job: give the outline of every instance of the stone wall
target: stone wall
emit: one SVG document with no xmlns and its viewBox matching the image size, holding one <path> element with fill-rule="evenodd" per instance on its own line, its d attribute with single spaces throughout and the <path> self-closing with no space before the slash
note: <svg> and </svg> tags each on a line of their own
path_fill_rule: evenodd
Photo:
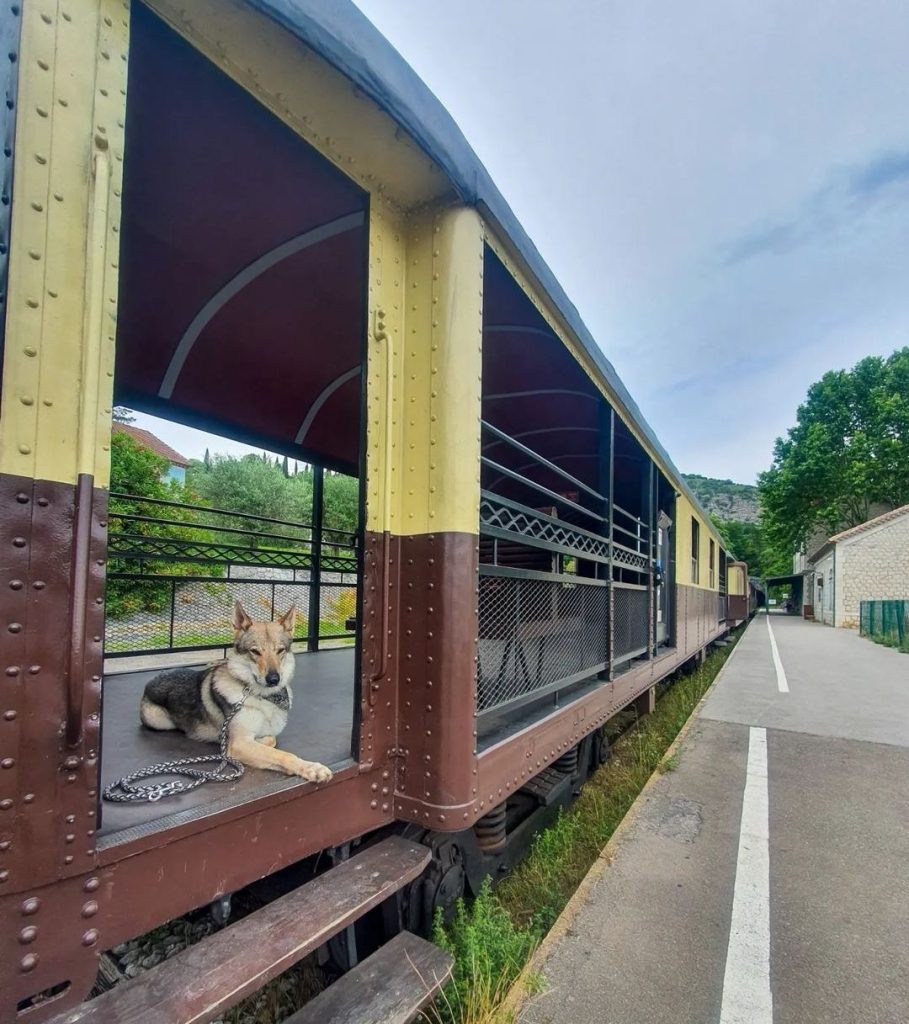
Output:
<svg viewBox="0 0 909 1024">
<path fill-rule="evenodd" d="M 909 513 L 836 544 L 836 625 L 856 629 L 859 625 L 860 605 L 861 600 L 909 599 Z"/>
</svg>

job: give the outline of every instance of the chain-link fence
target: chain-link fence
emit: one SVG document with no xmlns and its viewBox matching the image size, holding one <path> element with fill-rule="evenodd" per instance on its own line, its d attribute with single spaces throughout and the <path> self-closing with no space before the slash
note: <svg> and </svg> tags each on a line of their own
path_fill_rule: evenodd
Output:
<svg viewBox="0 0 909 1024">
<path fill-rule="evenodd" d="M 866 600 L 860 602 L 860 634 L 909 652 L 909 600 Z"/>
<path fill-rule="evenodd" d="M 649 622 L 648 609 L 648 592 L 647 587 L 629 584 L 615 583 L 613 587 L 613 635 L 614 663 L 618 665 L 646 653 L 648 649 Z"/>
<path fill-rule="evenodd" d="M 499 567 L 483 565 L 479 581 L 479 634 L 478 711 L 483 712 L 527 698 L 532 699 L 602 671 L 608 664 L 608 590 L 604 582 L 579 578 L 570 582 L 508 573 Z"/>
</svg>

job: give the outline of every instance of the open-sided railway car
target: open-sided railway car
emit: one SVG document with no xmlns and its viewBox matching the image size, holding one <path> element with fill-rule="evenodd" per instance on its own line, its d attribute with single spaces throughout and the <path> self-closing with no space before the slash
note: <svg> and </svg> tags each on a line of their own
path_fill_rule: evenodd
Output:
<svg viewBox="0 0 909 1024">
<path fill-rule="evenodd" d="M 601 757 L 600 726 L 632 701 L 646 711 L 659 682 L 748 615 L 748 581 L 457 128 L 412 71 L 349 3 L 300 4 L 282 0 L 27 0 L 3 7 L 5 102 L 2 230 L 6 305 L 0 431 L 2 671 L 0 675 L 0 1020 L 45 1020 L 87 997 L 103 950 L 293 865 L 322 884 L 318 903 L 292 889 L 269 929 L 254 914 L 227 928 L 215 953 L 192 949 L 126 985 L 133 1020 L 207 1020 L 335 934 L 338 956 L 357 959 L 355 920 L 380 904 L 385 930 L 425 927 L 434 909 L 513 860 L 533 831 Z M 144 764 L 205 751 L 182 737 L 141 730 L 137 709 L 147 669 L 121 672 L 123 648 L 105 640 L 105 584 L 138 585 L 153 558 L 168 564 L 222 560 L 220 624 L 243 587 L 269 586 L 304 610 L 293 710 L 281 746 L 333 768 L 327 784 L 250 769 L 243 778 L 148 802 L 108 803 L 103 787 Z M 322 524 L 318 486 L 310 523 L 257 525 L 282 539 L 269 560 L 243 546 L 250 527 L 208 518 L 205 545 L 160 546 L 144 524 L 177 512 L 126 505 L 109 495 L 112 405 L 116 402 L 257 445 L 360 481 L 360 524 L 355 536 L 337 537 Z M 321 644 L 320 586 L 349 593 L 341 646 Z M 183 663 L 203 662 L 216 643 L 182 642 Z M 119 1018 L 107 995 L 92 1003 L 105 1021 Z M 344 865 L 351 853 L 368 858 L 369 873 Z M 147 636 L 129 650 L 146 655 L 155 645 Z"/>
</svg>

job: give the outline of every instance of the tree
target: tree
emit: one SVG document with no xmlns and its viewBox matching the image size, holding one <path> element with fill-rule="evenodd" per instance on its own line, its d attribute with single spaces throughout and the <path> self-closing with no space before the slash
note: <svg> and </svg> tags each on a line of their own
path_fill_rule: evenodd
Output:
<svg viewBox="0 0 909 1024">
<path fill-rule="evenodd" d="M 175 481 L 162 479 L 168 468 L 167 460 L 148 449 L 126 433 L 114 432 L 111 437 L 111 492 L 130 496 L 125 498 L 111 497 L 109 531 L 113 535 L 128 533 L 133 536 L 180 537 L 186 532 L 180 528 L 144 521 L 156 515 L 155 508 L 141 499 L 161 499 L 179 501 L 183 498 L 183 488 Z M 110 578 L 107 583 L 105 599 L 107 616 L 115 618 L 141 610 L 160 610 L 169 598 L 170 586 L 164 581 Z M 136 572 L 136 563 L 130 560 L 112 559 L 109 568 L 111 574 Z M 143 573 L 150 576 L 168 569 L 175 572 L 177 567 L 146 561 L 143 565 Z M 168 509 L 168 518 L 172 519 L 181 515 L 180 510 Z M 143 518 L 124 522 L 119 515 L 139 516 Z"/>
<path fill-rule="evenodd" d="M 736 559 L 747 563 L 749 574 L 760 577 L 771 575 L 782 575 L 791 571 L 791 552 L 787 550 L 781 551 L 770 542 L 761 523 L 724 519 L 711 514 L 711 518 L 721 535 L 728 549 Z"/>
<path fill-rule="evenodd" d="M 850 371 L 830 371 L 809 388 L 806 400 L 798 409 L 796 425 L 775 442 L 773 465 L 759 477 L 760 500 L 766 540 L 778 550 L 797 551 L 817 531 L 833 533 L 868 520 L 874 503 L 895 506 L 909 502 L 909 347 L 895 351 L 889 358 L 866 357 Z"/>
</svg>

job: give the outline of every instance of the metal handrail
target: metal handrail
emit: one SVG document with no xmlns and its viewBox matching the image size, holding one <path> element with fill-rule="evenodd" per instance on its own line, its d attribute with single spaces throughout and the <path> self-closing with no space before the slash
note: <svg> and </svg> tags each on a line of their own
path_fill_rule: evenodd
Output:
<svg viewBox="0 0 909 1024">
<path fill-rule="evenodd" d="M 605 502 L 606 498 L 583 482 L 576 478 L 529 447 L 518 441 L 486 421 L 481 421 L 481 427 L 500 440 L 533 459 L 538 464 L 548 469 L 592 496 L 601 502 Z"/>
<path fill-rule="evenodd" d="M 607 521 L 605 517 L 586 508 L 555 492 L 488 458 L 481 457 L 482 464 L 543 494 L 599 522 Z"/>
<path fill-rule="evenodd" d="M 126 494 L 119 492 L 110 492 L 109 499 L 114 499 L 190 510 L 198 512 L 208 512 L 233 518 L 284 526 L 300 529 L 312 530 L 312 525 L 236 511 L 232 511 L 203 505 L 196 505 L 164 499 L 153 498 Z M 328 532 L 351 538 L 351 545 L 355 540 L 355 534 L 334 528 L 324 527 L 322 532 Z M 190 526 L 205 527 L 205 524 L 180 523 L 181 526 Z M 111 512 L 117 515 L 127 515 L 130 513 L 121 513 Z"/>
</svg>

